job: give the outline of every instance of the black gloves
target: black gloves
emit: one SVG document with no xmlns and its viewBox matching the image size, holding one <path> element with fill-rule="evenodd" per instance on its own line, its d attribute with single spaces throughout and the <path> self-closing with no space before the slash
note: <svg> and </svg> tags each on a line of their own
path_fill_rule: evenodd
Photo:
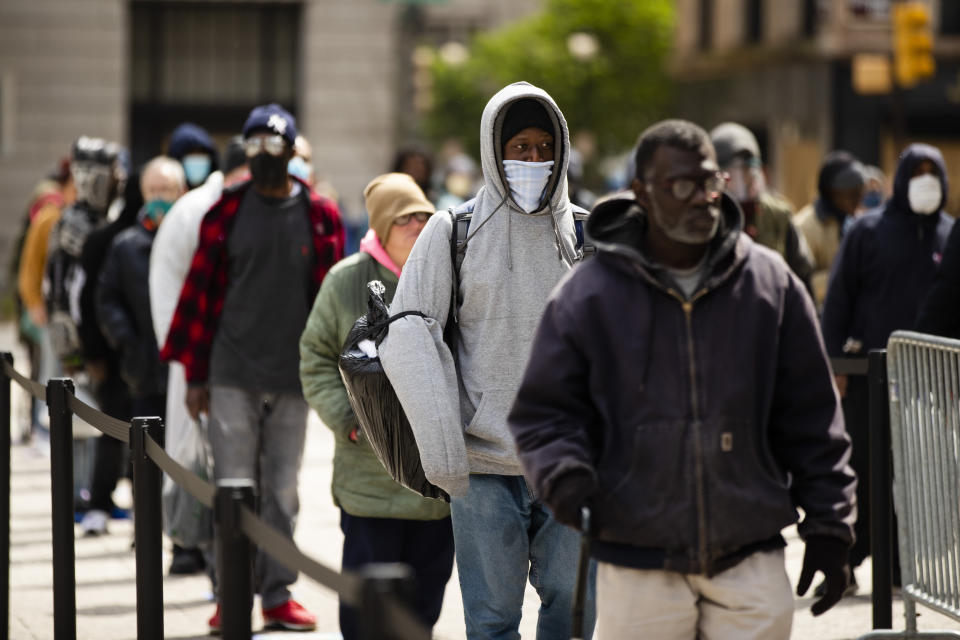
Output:
<svg viewBox="0 0 960 640">
<path fill-rule="evenodd" d="M 555 519 L 561 523 L 579 530 L 581 526 L 581 507 L 586 505 L 597 489 L 597 483 L 595 475 L 589 470 L 580 468 L 570 471 L 562 475 L 554 481 L 552 490 L 546 502 L 551 509 Z"/>
<path fill-rule="evenodd" d="M 816 572 L 820 571 L 824 574 L 825 594 L 811 606 L 811 611 L 815 617 L 827 611 L 841 599 L 850 581 L 851 571 L 848 559 L 849 546 L 843 540 L 830 536 L 814 535 L 807 538 L 802 568 L 797 587 L 797 595 L 802 596 L 806 593 Z"/>
</svg>

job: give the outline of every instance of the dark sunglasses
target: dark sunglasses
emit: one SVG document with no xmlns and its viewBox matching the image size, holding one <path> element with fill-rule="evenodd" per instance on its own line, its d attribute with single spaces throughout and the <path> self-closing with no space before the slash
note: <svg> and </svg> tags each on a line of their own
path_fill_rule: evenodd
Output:
<svg viewBox="0 0 960 640">
<path fill-rule="evenodd" d="M 261 150 L 273 156 L 277 157 L 283 154 L 285 147 L 285 139 L 279 135 L 269 135 L 267 136 L 257 136 L 245 139 L 243 143 L 245 154 L 248 158 L 252 158 L 259 154 Z"/>
<path fill-rule="evenodd" d="M 708 201 L 713 202 L 719 198 L 728 180 L 727 174 L 719 172 L 698 177 L 686 176 L 666 180 L 662 182 L 660 186 L 671 193 L 674 198 L 681 201 L 689 201 L 699 188 L 703 189 Z"/>
<path fill-rule="evenodd" d="M 427 212 L 417 211 L 419 212 L 410 213 L 399 216 L 394 219 L 394 224 L 398 226 L 405 226 L 411 222 L 411 220 L 415 218 L 419 222 L 426 222 L 431 214 Z"/>
</svg>

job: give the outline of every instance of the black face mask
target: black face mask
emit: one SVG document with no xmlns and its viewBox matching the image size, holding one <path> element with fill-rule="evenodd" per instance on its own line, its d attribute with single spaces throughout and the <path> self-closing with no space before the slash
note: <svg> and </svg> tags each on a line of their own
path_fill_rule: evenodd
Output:
<svg viewBox="0 0 960 640">
<path fill-rule="evenodd" d="M 283 156 L 273 156 L 263 151 L 249 160 L 249 167 L 253 183 L 257 187 L 264 189 L 278 189 L 286 186 L 288 177 L 287 166 L 289 161 Z"/>
</svg>

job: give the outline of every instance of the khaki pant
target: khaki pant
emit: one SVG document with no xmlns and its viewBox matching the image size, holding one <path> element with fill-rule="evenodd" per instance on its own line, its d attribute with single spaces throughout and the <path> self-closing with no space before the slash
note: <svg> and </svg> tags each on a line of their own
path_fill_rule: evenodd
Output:
<svg viewBox="0 0 960 640">
<path fill-rule="evenodd" d="M 750 640 L 787 640 L 790 635 L 794 605 L 792 590 L 785 571 L 783 550 L 754 553 L 732 568 L 711 578 L 662 570 L 641 570 L 600 563 L 597 577 L 598 639 L 615 640 L 637 638 L 655 638 L 659 640 Z"/>
</svg>

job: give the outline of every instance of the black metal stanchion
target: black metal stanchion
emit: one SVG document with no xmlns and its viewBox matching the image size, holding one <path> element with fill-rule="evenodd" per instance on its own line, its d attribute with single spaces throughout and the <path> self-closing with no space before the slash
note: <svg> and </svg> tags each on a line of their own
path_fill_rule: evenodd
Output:
<svg viewBox="0 0 960 640">
<path fill-rule="evenodd" d="M 412 607 L 415 601 L 416 591 L 413 569 L 408 565 L 399 563 L 379 563 L 366 565 L 358 572 L 362 579 L 360 594 L 360 601 L 357 611 L 358 637 L 362 640 L 394 640 L 399 638 L 388 622 L 384 612 L 383 601 L 384 597 L 392 597 L 397 603 Z"/>
<path fill-rule="evenodd" d="M 892 629 L 892 509 L 891 446 L 888 384 L 886 350 L 872 350 L 869 354 L 868 382 L 869 388 L 869 425 L 870 527 L 871 536 L 873 629 Z"/>
<path fill-rule="evenodd" d="M 132 420 L 130 435 L 131 458 L 133 470 L 137 616 L 137 640 L 162 640 L 164 636 L 163 601 L 162 542 L 161 470 L 148 456 L 146 450 L 146 439 L 151 438 L 160 445 L 164 442 L 163 421 L 158 417 L 139 417 Z"/>
<path fill-rule="evenodd" d="M 251 617 L 253 602 L 253 546 L 241 529 L 241 507 L 254 508 L 255 490 L 253 481 L 249 479 L 225 479 L 218 481 L 214 509 L 217 549 L 216 557 L 221 613 L 221 633 L 224 640 L 249 640 L 252 634 Z"/>
<path fill-rule="evenodd" d="M 49 411 L 53 555 L 54 634 L 57 639 L 76 640 L 76 600 L 74 532 L 73 441 L 73 415 L 68 403 L 68 397 L 74 394 L 74 385 L 71 379 L 64 378 L 50 379 L 47 385 L 47 402 Z"/>
<path fill-rule="evenodd" d="M 7 640 L 9 635 L 9 578 L 10 548 L 10 484 L 11 468 L 10 459 L 11 437 L 11 379 L 0 369 L 0 450 L 0 480 L 3 484 L 0 497 L 0 546 L 4 555 L 0 563 L 0 621 L 0 640 Z M 8 352 L 0 352 L 0 358 L 12 367 L 14 362 L 12 354 Z"/>
</svg>

